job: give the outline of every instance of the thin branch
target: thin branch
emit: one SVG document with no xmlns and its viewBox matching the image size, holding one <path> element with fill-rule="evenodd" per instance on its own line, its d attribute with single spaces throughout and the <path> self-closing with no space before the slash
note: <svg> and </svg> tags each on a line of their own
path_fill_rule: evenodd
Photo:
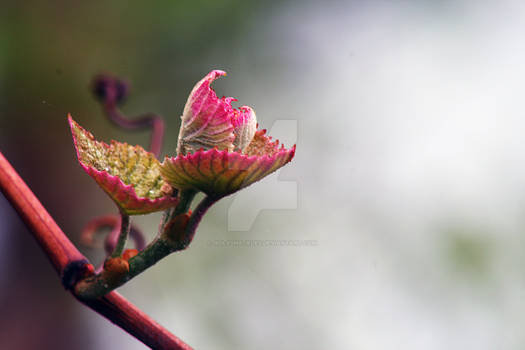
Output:
<svg viewBox="0 0 525 350">
<path fill-rule="evenodd" d="M 129 268 L 125 273 L 117 275 L 104 273 L 104 271 L 94 276 L 90 276 L 78 282 L 75 287 L 77 295 L 84 299 L 95 299 L 105 295 L 116 288 L 117 288 L 155 264 L 168 255 L 178 251 L 183 250 L 189 246 L 194 236 L 199 223 L 206 211 L 219 199 L 207 196 L 199 204 L 187 221 L 182 220 L 176 224 L 170 225 L 171 223 L 188 214 L 180 214 L 166 224 L 161 230 L 160 235 L 154 240 L 143 250 L 133 257 L 128 260 Z M 182 198 L 179 204 L 187 207 L 188 201 Z M 191 192 L 182 192 L 193 199 L 195 192 Z M 176 207 L 175 212 L 179 212 L 179 207 Z"/>
<path fill-rule="evenodd" d="M 86 272 L 92 271 L 93 267 L 87 260 L 76 248 L 66 236 L 11 165 L 0 151 L 0 189 L 18 213 L 46 254 L 57 271 L 61 276 L 66 287 L 74 293 L 75 282 L 81 277 L 85 277 Z M 164 349 L 187 350 L 191 348 L 179 339 L 150 318 L 144 313 L 116 292 L 112 292 L 104 297 L 96 300 L 80 300 L 86 305 L 111 321 L 148 346 L 155 349 Z"/>
<path fill-rule="evenodd" d="M 202 218 L 209 208 L 221 198 L 210 197 L 212 196 L 206 196 L 198 205 L 195 209 L 191 216 L 185 231 L 185 249 L 191 242 L 195 234 L 197 228 Z"/>
<path fill-rule="evenodd" d="M 122 213 L 120 215 L 120 227 L 121 225 L 120 232 L 118 238 L 117 243 L 111 255 L 111 257 L 118 257 L 122 255 L 130 229 L 130 219 L 129 215 Z"/>
<path fill-rule="evenodd" d="M 115 249 L 120 231 L 120 215 L 110 215 L 105 215 L 94 218 L 83 228 L 81 235 L 81 241 L 83 245 L 94 248 L 101 247 L 96 244 L 95 237 L 97 234 L 101 233 L 104 228 L 111 230 L 104 240 L 104 248 L 108 256 Z M 146 246 L 145 238 L 143 232 L 131 222 L 129 236 L 133 241 L 135 248 L 140 251 Z"/>
<path fill-rule="evenodd" d="M 90 300 L 79 300 L 83 303 L 108 319 L 148 346 L 153 349 L 165 350 L 192 350 L 192 348 L 174 335 L 172 334 L 127 300 L 118 293 L 114 291 L 100 299 Z"/>
</svg>

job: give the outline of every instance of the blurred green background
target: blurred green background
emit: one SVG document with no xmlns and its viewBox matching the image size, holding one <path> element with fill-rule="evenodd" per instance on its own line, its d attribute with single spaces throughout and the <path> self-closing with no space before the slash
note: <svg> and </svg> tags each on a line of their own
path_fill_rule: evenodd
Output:
<svg viewBox="0 0 525 350">
<path fill-rule="evenodd" d="M 212 69 L 225 69 L 229 74 L 215 83 L 217 94 L 233 96 L 256 110 L 260 126 L 283 139 L 288 147 L 297 142 L 296 158 L 276 175 L 216 204 L 205 218 L 189 250 L 172 255 L 118 290 L 195 349 L 524 349 L 525 340 L 520 327 L 525 321 L 524 225 L 525 193 L 523 90 L 525 86 L 525 4 L 519 1 L 265 1 L 47 2 L 0 2 L 0 148 L 67 234 L 85 254 L 98 263 L 103 257 L 102 250 L 81 246 L 78 233 L 91 218 L 116 211 L 111 202 L 77 164 L 66 120 L 67 112 L 100 140 L 114 139 L 148 146 L 149 132 L 126 133 L 109 124 L 89 91 L 89 83 L 95 74 L 107 71 L 127 79 L 133 87 L 123 112 L 133 116 L 152 111 L 164 115 L 167 125 L 164 154 L 174 154 L 181 111 L 191 87 Z M 0 349 L 144 349 L 142 344 L 74 300 L 63 288 L 45 257 L 5 199 L 0 199 Z M 156 214 L 134 219 L 152 238 L 160 217 Z M 253 242 L 283 242 L 300 243 L 257 245 Z"/>
</svg>

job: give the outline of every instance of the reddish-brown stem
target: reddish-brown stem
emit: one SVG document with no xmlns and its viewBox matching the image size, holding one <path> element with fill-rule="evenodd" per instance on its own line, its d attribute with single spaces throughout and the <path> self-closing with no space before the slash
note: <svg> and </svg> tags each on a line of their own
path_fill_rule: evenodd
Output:
<svg viewBox="0 0 525 350">
<path fill-rule="evenodd" d="M 50 260 L 56 271 L 62 276 L 68 265 L 74 262 L 87 261 L 86 259 L 77 249 L 65 235 L 32 192 L 0 151 L 0 188 L 2 192 L 18 213 L 21 218 L 28 228 L 32 233 Z"/>
<path fill-rule="evenodd" d="M 168 349 L 191 350 L 192 348 L 181 340 L 172 334 L 123 297 L 117 292 L 113 291 L 102 298 L 93 300 L 79 300 L 84 304 L 96 311 L 153 349 Z"/>
<path fill-rule="evenodd" d="M 87 260 L 77 249 L 66 236 L 4 156 L 0 151 L 0 190 L 16 210 L 44 251 L 57 271 L 64 281 L 64 275 L 73 274 L 78 271 L 85 275 L 86 271 L 85 266 L 90 266 Z M 81 300 L 81 302 L 105 317 L 123 329 L 148 346 L 155 349 L 164 349 L 187 350 L 191 348 L 182 341 L 161 326 L 116 292 L 112 292 L 101 298 L 93 300 Z M 67 280 L 74 284 L 79 276 L 68 277 Z"/>
</svg>

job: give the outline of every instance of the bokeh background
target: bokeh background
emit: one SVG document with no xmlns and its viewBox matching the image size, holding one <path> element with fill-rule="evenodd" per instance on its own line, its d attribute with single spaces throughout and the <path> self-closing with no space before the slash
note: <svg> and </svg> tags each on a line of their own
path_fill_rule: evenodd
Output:
<svg viewBox="0 0 525 350">
<path fill-rule="evenodd" d="M 521 1 L 329 1 L 169 1 L 142 2 L 2 1 L 0 13 L 0 148 L 65 231 L 86 255 L 99 263 L 103 250 L 80 246 L 80 230 L 92 217 L 116 211 L 111 202 L 77 164 L 66 120 L 67 113 L 102 140 L 115 139 L 148 146 L 149 132 L 125 133 L 106 121 L 88 89 L 93 74 L 106 71 L 129 79 L 133 88 L 124 110 L 129 116 L 151 111 L 164 115 L 168 124 L 165 154 L 174 152 L 182 107 L 193 84 L 214 67 L 230 73 L 215 84 L 218 94 L 234 96 L 256 110 L 260 126 L 270 128 L 281 120 L 295 122 L 287 143 L 297 143 L 296 159 L 276 175 L 251 188 L 250 198 L 231 196 L 211 208 L 189 250 L 170 256 L 118 290 L 195 349 L 354 349 L 358 350 L 415 349 L 524 349 L 525 309 L 525 147 L 524 143 L 525 33 L 525 3 Z M 63 290 L 51 266 L 4 197 L 0 195 L 0 349 L 145 349 L 144 345 L 76 301 Z M 236 216 L 253 206 L 262 209 L 246 231 L 231 230 L 232 205 Z M 228 244 L 236 240 L 244 242 L 289 240 L 315 243 L 257 246 Z M 160 215 L 150 215 L 135 220 L 152 238 Z M 297 193 L 276 190 L 284 183 L 295 187 Z"/>
</svg>

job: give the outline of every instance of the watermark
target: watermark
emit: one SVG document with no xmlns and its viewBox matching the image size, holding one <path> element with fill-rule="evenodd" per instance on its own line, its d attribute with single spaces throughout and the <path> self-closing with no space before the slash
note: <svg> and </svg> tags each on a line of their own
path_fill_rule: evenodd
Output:
<svg viewBox="0 0 525 350">
<path fill-rule="evenodd" d="M 278 171 L 252 186 L 246 188 L 234 195 L 234 198 L 228 210 L 228 231 L 249 231 L 252 227 L 261 211 L 267 209 L 275 210 L 278 209 L 297 209 L 298 198 L 297 193 L 297 181 L 283 181 L 279 180 L 280 169 Z M 297 120 L 276 120 L 268 133 L 274 140 L 277 139 L 287 147 L 290 147 L 297 142 Z"/>
<path fill-rule="evenodd" d="M 246 240 L 242 239 L 226 240 L 218 239 L 216 240 L 211 240 L 207 241 L 207 246 L 216 247 L 245 247 L 249 248 L 270 247 L 311 247 L 318 246 L 319 244 L 318 240 L 294 239 L 281 239 L 277 240 L 265 239 L 264 240 L 252 239 Z"/>
</svg>

